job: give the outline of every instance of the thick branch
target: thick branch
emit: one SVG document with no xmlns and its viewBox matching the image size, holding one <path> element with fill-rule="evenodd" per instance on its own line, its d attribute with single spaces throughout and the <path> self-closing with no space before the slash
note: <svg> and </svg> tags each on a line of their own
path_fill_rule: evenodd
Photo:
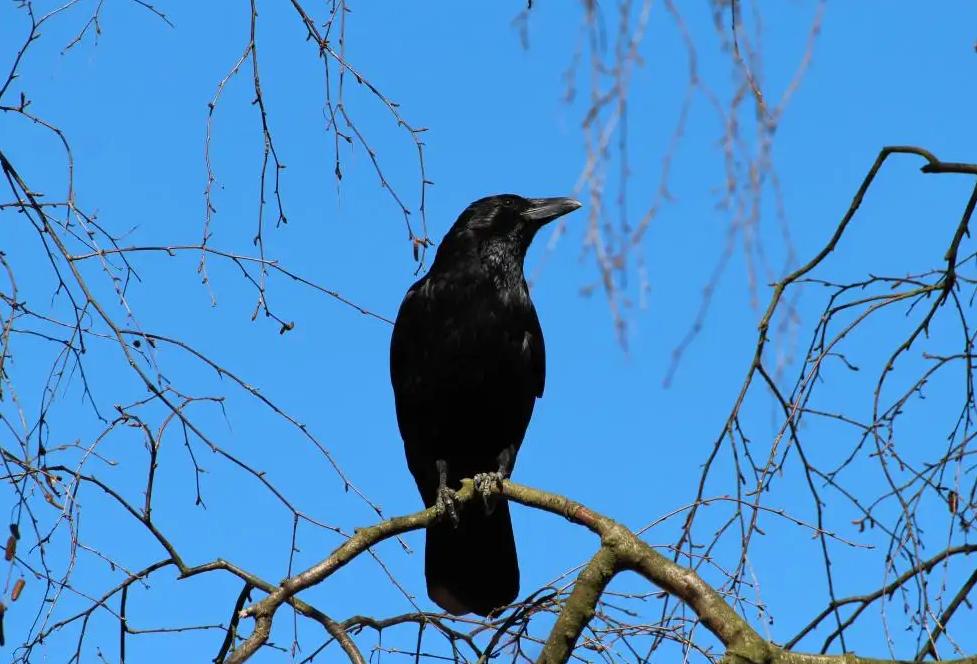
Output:
<svg viewBox="0 0 977 664">
<path fill-rule="evenodd" d="M 597 604 L 607 585 L 619 570 L 617 557 L 612 549 L 602 546 L 577 578 L 572 592 L 564 606 L 538 660 L 540 664 L 561 663 L 568 661 L 583 630 L 593 618 Z"/>
<path fill-rule="evenodd" d="M 617 572 L 624 569 L 635 571 L 668 593 L 677 597 L 690 606 L 707 628 L 729 648 L 741 645 L 757 645 L 763 643 L 762 639 L 723 599 L 719 594 L 692 570 L 684 567 L 661 555 L 624 526 L 605 516 L 595 513 L 584 506 L 567 498 L 505 481 L 503 492 L 506 497 L 521 504 L 558 514 L 600 535 L 604 548 L 609 549 L 617 559 Z"/>
<path fill-rule="evenodd" d="M 593 617 L 596 604 L 610 580 L 621 570 L 634 571 L 689 606 L 702 624 L 726 646 L 724 661 L 731 663 L 780 664 L 872 664 L 892 661 L 863 658 L 850 654 L 832 656 L 798 653 L 784 650 L 765 640 L 707 583 L 693 570 L 682 566 L 660 554 L 623 525 L 565 497 L 506 481 L 498 491 L 511 501 L 562 516 L 574 523 L 585 527 L 601 537 L 601 548 L 581 573 L 538 660 L 547 664 L 567 662 L 581 633 Z M 321 582 L 365 550 L 388 538 L 433 524 L 442 516 L 435 507 L 421 512 L 391 519 L 361 530 L 319 563 L 285 581 L 264 599 L 243 610 L 240 617 L 255 617 L 255 630 L 227 661 L 244 662 L 268 640 L 275 614 L 282 603 L 296 603 L 295 594 Z M 464 503 L 476 496 L 471 481 L 466 480 L 457 498 Z M 954 664 L 977 664 L 977 657 L 955 660 Z"/>
</svg>

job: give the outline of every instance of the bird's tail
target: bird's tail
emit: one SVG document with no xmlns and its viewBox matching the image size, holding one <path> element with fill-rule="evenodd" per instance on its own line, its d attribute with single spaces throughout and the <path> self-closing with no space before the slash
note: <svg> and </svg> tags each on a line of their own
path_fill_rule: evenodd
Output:
<svg viewBox="0 0 977 664">
<path fill-rule="evenodd" d="M 449 613 L 459 615 L 471 612 L 484 616 L 514 601 L 519 590 L 519 569 L 508 505 L 506 501 L 500 500 L 490 515 L 477 503 L 468 503 L 457 527 L 447 520 L 430 527 L 427 532 L 425 556 L 425 571 L 428 593 L 432 600 Z"/>
</svg>

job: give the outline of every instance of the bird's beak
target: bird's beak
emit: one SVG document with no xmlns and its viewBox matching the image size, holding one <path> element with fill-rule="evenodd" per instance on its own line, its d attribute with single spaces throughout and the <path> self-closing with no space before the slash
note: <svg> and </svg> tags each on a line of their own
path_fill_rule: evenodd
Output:
<svg viewBox="0 0 977 664">
<path fill-rule="evenodd" d="M 581 207 L 581 203 L 573 198 L 557 197 L 553 198 L 547 198 L 531 199 L 528 201 L 531 206 L 522 213 L 522 217 L 541 226 L 557 218 L 573 211 Z"/>
</svg>

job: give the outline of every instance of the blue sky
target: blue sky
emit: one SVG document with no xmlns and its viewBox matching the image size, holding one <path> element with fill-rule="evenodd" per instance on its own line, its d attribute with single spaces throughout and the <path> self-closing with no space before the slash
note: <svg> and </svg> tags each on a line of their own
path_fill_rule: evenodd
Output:
<svg viewBox="0 0 977 664">
<path fill-rule="evenodd" d="M 516 481 L 567 495 L 636 528 L 691 501 L 705 456 L 718 435 L 752 356 L 760 310 L 750 306 L 742 252 L 735 251 L 705 323 L 668 390 L 661 386 L 673 351 L 688 329 L 724 242 L 729 215 L 716 207 L 723 178 L 719 124 L 707 100 L 698 96 L 672 168 L 673 202 L 664 207 L 640 249 L 650 285 L 645 308 L 628 310 L 629 348 L 625 353 L 615 337 L 605 297 L 579 294 L 597 275 L 591 259 L 581 256 L 587 209 L 569 218 L 566 233 L 534 283 L 533 295 L 546 335 L 549 375 L 515 471 Z M 204 221 L 206 104 L 247 43 L 249 12 L 216 4 L 160 3 L 176 27 L 170 28 L 136 3 L 107 3 L 97 44 L 90 37 L 62 53 L 97 4 L 84 1 L 51 22 L 30 52 L 3 105 L 27 90 L 33 111 L 62 128 L 73 146 L 77 203 L 131 245 L 197 244 Z M 482 2 L 424 8 L 412 3 L 356 3 L 348 17 L 347 56 L 424 134 L 429 234 L 437 241 L 468 201 L 505 190 L 533 196 L 570 194 L 586 159 L 580 128 L 585 106 L 564 101 L 563 74 L 581 35 L 577 3 L 535 2 L 525 51 L 511 22 L 522 3 Z M 950 161 L 973 161 L 977 11 L 970 3 L 830 3 L 808 74 L 786 112 L 773 149 L 798 258 L 804 262 L 825 243 L 882 145 L 917 144 Z M 209 287 L 200 283 L 197 252 L 133 257 L 141 279 L 126 294 L 142 330 L 179 338 L 237 374 L 313 431 L 356 485 L 390 516 L 421 506 L 402 458 L 387 370 L 390 326 L 276 274 L 269 279 L 269 307 L 296 327 L 283 336 L 271 320 L 250 321 L 256 294 L 233 264 L 208 258 Z M 265 252 L 293 271 L 391 319 L 416 270 L 399 210 L 381 188 L 365 150 L 344 148 L 342 184 L 335 182 L 331 134 L 324 130 L 322 67 L 289 7 L 259 2 L 258 46 L 265 103 L 279 156 L 287 226 L 265 228 Z M 155 516 L 193 564 L 223 556 L 271 581 L 286 576 L 292 518 L 257 482 L 197 444 L 206 509 L 194 507 L 193 469 L 179 432 L 170 430 L 161 449 Z M 195 417 L 214 439 L 265 472 L 304 513 L 348 531 L 376 520 L 370 508 L 344 486 L 325 458 L 298 431 L 179 349 L 160 348 L 157 358 L 168 379 L 198 395 L 225 395 L 224 408 L 200 404 Z M 904 156 L 885 168 L 844 241 L 817 275 L 833 281 L 920 271 L 938 266 L 972 184 L 961 176 L 923 176 L 916 158 Z M 247 66 L 228 83 L 214 117 L 211 153 L 215 182 L 211 245 L 234 253 L 253 254 L 262 138 Z M 630 100 L 633 216 L 652 200 L 688 77 L 680 37 L 662 7 L 654 6 Z M 770 519 L 771 539 L 757 546 L 751 560 L 774 621 L 768 628 L 773 639 L 786 640 L 826 604 L 819 550 L 808 532 Z M 179 582 L 165 572 L 130 595 L 130 623 L 147 626 L 225 623 L 241 583 L 219 574 Z M 513 509 L 525 593 L 585 560 L 597 546 L 591 536 L 548 515 Z M 346 101 L 350 114 L 376 149 L 386 175 L 411 208 L 417 206 L 418 174 L 413 143 L 366 90 L 347 78 Z M 388 617 L 412 608 L 373 560 L 363 557 L 307 596 L 337 620 L 359 613 Z M 82 540 L 135 568 L 165 556 L 136 523 L 90 488 L 82 492 Z M 65 197 L 64 159 L 51 135 L 10 113 L 0 115 L 0 145 L 47 201 Z M 763 3 L 765 60 L 762 79 L 769 99 L 785 89 L 802 54 L 814 3 Z M 48 307 L 55 287 L 33 234 L 18 214 L 2 211 L 0 237 L 26 301 Z M 828 528 L 877 549 L 837 549 L 839 597 L 873 590 L 883 579 L 882 539 L 858 532 L 846 507 L 827 509 Z M 878 340 L 902 324 L 896 315 L 851 341 L 865 374 L 837 371 L 825 402 L 864 416 L 882 356 Z M 146 451 L 138 438 L 126 430 L 106 437 L 88 466 L 138 503 L 145 478 Z M 114 345 L 93 339 L 86 365 L 96 403 L 105 411 L 146 396 Z M 214 655 L 223 634 L 211 631 L 129 637 L 130 661 L 201 661 Z M 28 418 L 36 416 L 53 353 L 51 344 L 16 336 L 11 374 Z M 730 94 L 729 56 L 719 51 L 706 2 L 682 7 L 698 45 L 701 73 L 724 99 Z M 48 447 L 97 435 L 76 378 L 48 419 Z M 409 556 L 393 541 L 378 547 L 379 556 L 422 608 L 432 608 L 424 593 L 420 533 L 411 533 Z M 909 445 L 948 433 L 927 428 L 959 394 L 959 382 L 935 380 L 928 390 L 934 406 L 907 423 Z M 104 610 L 94 615 L 81 661 L 117 658 L 118 622 Z M 770 504 L 810 521 L 814 512 L 797 471 L 787 467 Z M 0 71 L 5 71 L 27 30 L 23 11 L 7 2 L 0 10 Z M 28 632 L 41 588 L 33 581 L 4 619 L 8 649 Z M 120 576 L 83 550 L 72 583 L 96 596 Z M 296 566 L 312 565 L 341 541 L 338 535 L 302 525 Z M 799 341 L 774 344 L 769 353 L 805 347 L 824 300 L 815 287 L 801 299 Z M 754 398 L 749 422 L 764 450 L 779 427 L 768 399 Z M 877 608 L 849 646 L 862 654 L 886 654 Z M 768 195 L 761 230 L 776 266 L 784 257 Z M 52 662 L 70 657 L 78 631 L 69 627 L 44 647 Z M 815 452 L 836 459 L 852 436 L 826 427 Z M 902 636 L 898 601 L 888 608 L 898 654 L 911 658 L 915 642 Z M 323 641 L 316 625 L 299 623 L 298 637 L 305 655 Z M 675 541 L 675 519 L 646 535 L 654 545 Z M 105 275 L 92 263 L 86 271 L 103 297 L 113 294 Z M 276 626 L 275 643 L 291 642 L 291 619 L 283 611 Z M 54 615 L 66 616 L 86 604 L 67 592 Z M 927 522 L 946 530 L 946 514 L 928 504 Z M 972 654 L 977 638 L 957 628 L 956 641 Z M 55 561 L 70 555 L 63 536 L 50 547 Z M 936 327 L 931 343 L 948 341 L 953 329 Z M 647 588 L 635 579 L 620 579 L 619 590 Z M 538 245 L 528 259 L 531 272 L 546 252 Z M 413 631 L 387 635 L 412 647 Z M 279 661 L 288 657 L 269 650 L 256 661 Z M 9 397 L 0 407 L 8 420 L 16 415 Z M 735 489 L 717 479 L 712 496 Z M 716 478 L 730 477 L 725 454 Z"/>
</svg>

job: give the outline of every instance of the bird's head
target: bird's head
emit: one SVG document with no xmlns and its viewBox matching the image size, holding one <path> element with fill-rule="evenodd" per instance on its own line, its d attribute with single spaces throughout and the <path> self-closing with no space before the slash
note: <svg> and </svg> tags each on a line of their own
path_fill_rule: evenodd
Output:
<svg viewBox="0 0 977 664">
<path fill-rule="evenodd" d="M 504 194 L 486 197 L 471 203 L 460 216 L 446 236 L 442 245 L 451 245 L 460 242 L 469 246 L 473 244 L 483 251 L 488 249 L 503 250 L 520 259 L 524 258 L 529 246 L 539 229 L 549 222 L 580 207 L 581 203 L 572 198 L 561 197 L 528 199 L 514 194 Z"/>
</svg>

